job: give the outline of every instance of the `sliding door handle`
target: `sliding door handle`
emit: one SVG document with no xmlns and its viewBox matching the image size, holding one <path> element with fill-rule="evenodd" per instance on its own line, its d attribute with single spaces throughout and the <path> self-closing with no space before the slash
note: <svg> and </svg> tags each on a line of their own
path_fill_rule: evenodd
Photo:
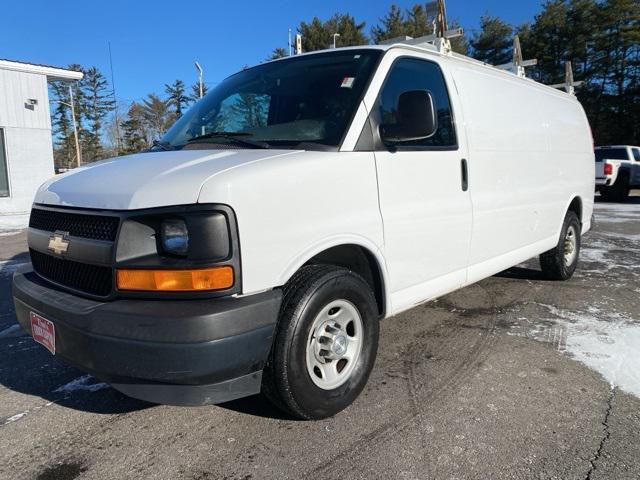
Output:
<svg viewBox="0 0 640 480">
<path fill-rule="evenodd" d="M 462 191 L 467 191 L 468 189 L 468 171 L 467 160 L 465 159 L 461 159 L 461 183 Z"/>
</svg>

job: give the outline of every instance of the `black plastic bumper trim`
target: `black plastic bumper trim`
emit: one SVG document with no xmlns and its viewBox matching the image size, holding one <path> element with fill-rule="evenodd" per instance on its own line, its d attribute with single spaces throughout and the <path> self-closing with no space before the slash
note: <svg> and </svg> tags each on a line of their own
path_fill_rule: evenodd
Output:
<svg viewBox="0 0 640 480">
<path fill-rule="evenodd" d="M 270 350 L 281 300 L 281 291 L 275 290 L 251 296 L 200 300 L 124 300 L 101 302 L 80 297 L 55 288 L 41 279 L 27 265 L 14 273 L 13 290 L 16 313 L 19 323 L 30 333 L 30 312 L 34 311 L 53 322 L 56 329 L 56 355 L 72 365 L 114 385 L 125 393 L 130 392 L 132 396 L 159 403 L 188 404 L 216 403 L 256 393 L 255 374 L 261 372 Z M 187 386 L 197 386 L 191 394 L 186 394 Z"/>
</svg>

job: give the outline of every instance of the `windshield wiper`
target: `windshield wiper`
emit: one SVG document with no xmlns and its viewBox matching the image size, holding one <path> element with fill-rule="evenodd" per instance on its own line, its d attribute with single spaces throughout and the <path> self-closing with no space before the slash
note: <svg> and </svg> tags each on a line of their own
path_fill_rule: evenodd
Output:
<svg viewBox="0 0 640 480">
<path fill-rule="evenodd" d="M 153 140 L 151 149 L 155 147 L 159 148 L 164 151 L 171 151 L 175 149 L 169 144 L 171 143 L 168 142 L 164 142 L 157 140 Z"/>
<path fill-rule="evenodd" d="M 244 136 L 251 136 L 252 134 L 244 132 L 227 132 L 218 131 L 214 132 L 210 132 L 206 134 L 194 137 L 188 140 L 187 143 L 195 143 L 200 141 L 218 137 L 234 141 L 238 143 L 251 146 L 255 148 L 269 149 L 271 147 L 268 143 L 242 138 Z"/>
</svg>

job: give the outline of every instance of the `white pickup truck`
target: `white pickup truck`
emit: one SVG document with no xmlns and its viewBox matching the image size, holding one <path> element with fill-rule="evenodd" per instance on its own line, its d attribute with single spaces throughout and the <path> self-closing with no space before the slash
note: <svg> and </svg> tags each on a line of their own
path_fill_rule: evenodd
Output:
<svg viewBox="0 0 640 480">
<path fill-rule="evenodd" d="M 617 201 L 624 201 L 628 196 L 632 188 L 640 188 L 640 147 L 632 146 L 602 146 L 595 149 L 596 163 L 596 186 L 604 200 Z"/>
<path fill-rule="evenodd" d="M 313 419 L 331 416 L 353 402 L 364 388 L 377 356 L 379 321 L 539 255 L 543 274 L 550 280 L 569 280 L 577 266 L 581 236 L 591 228 L 595 174 L 592 141 L 586 116 L 576 97 L 466 58 L 424 46 L 401 44 L 347 48 L 306 54 L 265 63 L 230 76 L 194 105 L 149 152 L 97 162 L 49 180 L 37 192 L 29 224 L 28 241 L 32 264 L 14 273 L 13 292 L 18 320 L 49 351 L 128 395 L 158 403 L 189 405 L 217 403 L 261 392 L 294 417 Z"/>
</svg>

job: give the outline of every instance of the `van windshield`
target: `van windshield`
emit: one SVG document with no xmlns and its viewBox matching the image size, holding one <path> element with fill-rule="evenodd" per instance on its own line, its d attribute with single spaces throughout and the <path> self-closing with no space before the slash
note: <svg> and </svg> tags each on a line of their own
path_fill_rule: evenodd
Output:
<svg viewBox="0 0 640 480">
<path fill-rule="evenodd" d="M 194 105 L 182 118 L 177 121 L 157 144 L 156 148 L 177 149 L 188 147 L 199 148 L 217 148 L 211 144 L 231 144 L 235 147 L 246 148 L 290 148 L 337 147 L 345 133 L 360 101 L 364 90 L 373 72 L 381 51 L 370 49 L 353 49 L 295 57 L 268 63 L 247 69 L 227 78 Z"/>
</svg>

